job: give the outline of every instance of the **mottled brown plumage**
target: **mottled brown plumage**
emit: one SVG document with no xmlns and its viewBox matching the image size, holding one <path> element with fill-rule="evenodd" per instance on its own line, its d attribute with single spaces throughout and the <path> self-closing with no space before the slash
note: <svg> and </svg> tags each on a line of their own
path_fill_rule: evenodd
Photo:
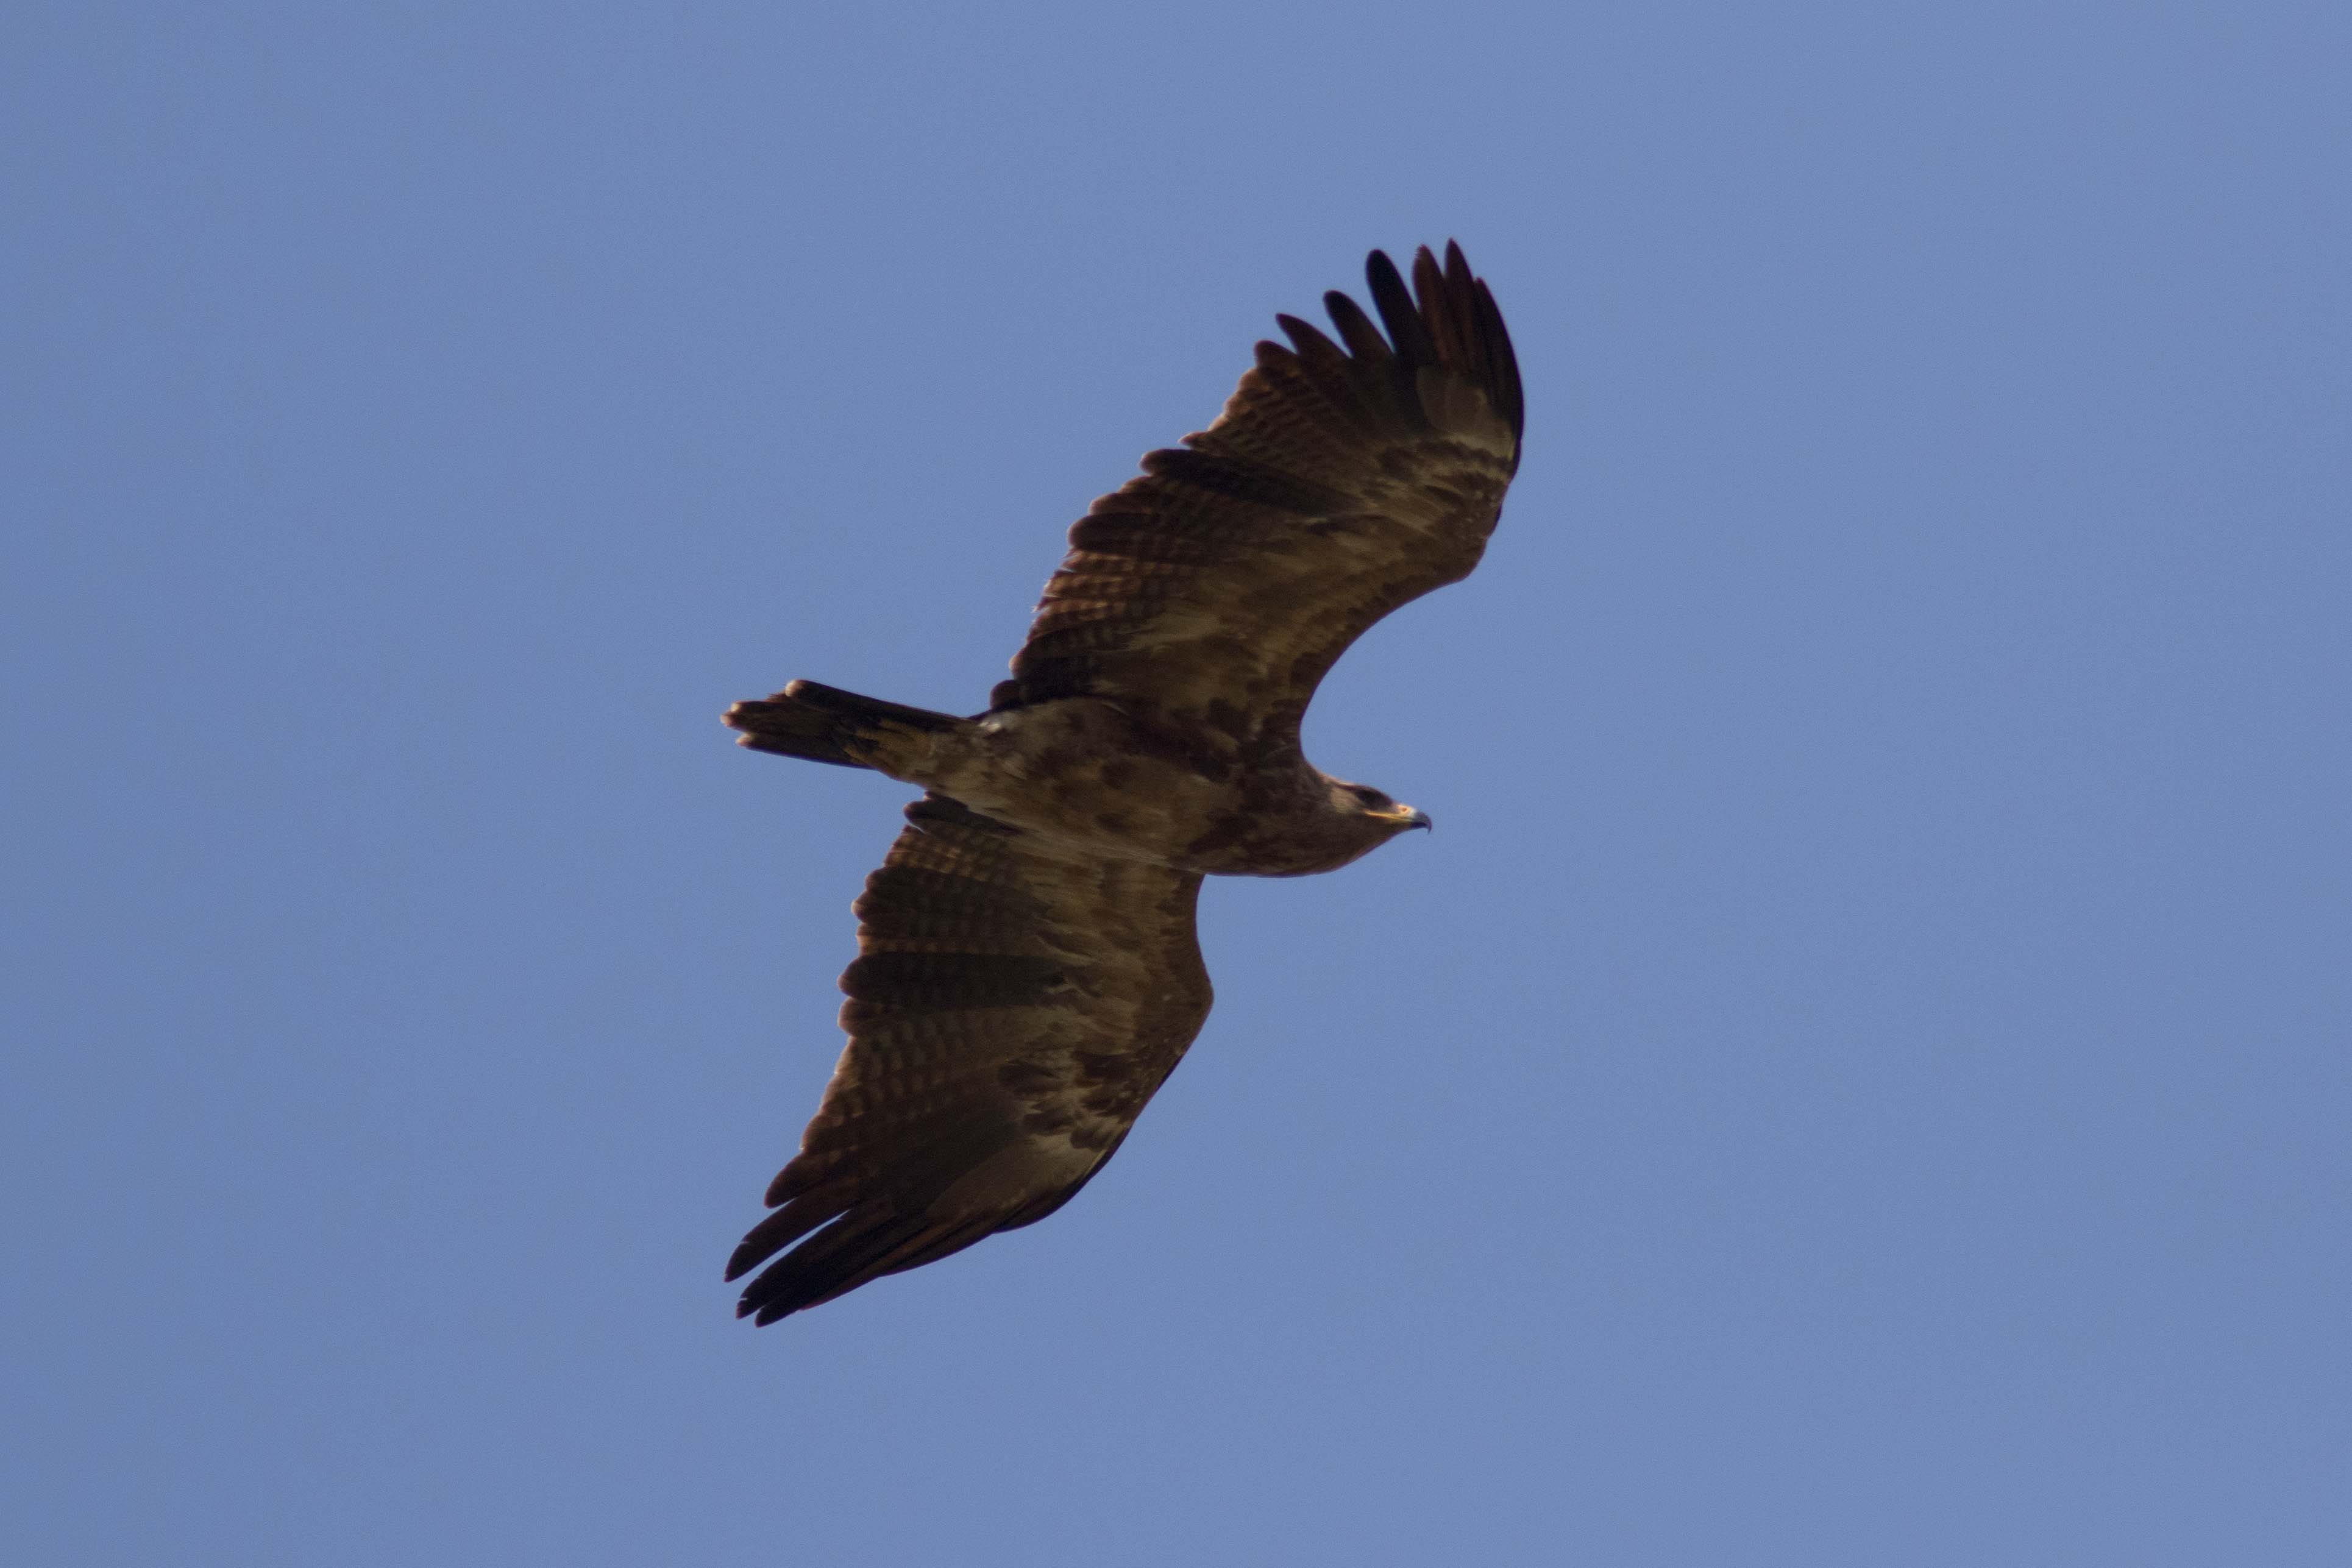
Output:
<svg viewBox="0 0 2352 1568">
<path fill-rule="evenodd" d="M 1025 643 L 984 713 L 961 719 L 800 682 L 728 713 L 747 747 L 877 771 L 926 789 L 857 905 L 860 956 L 842 976 L 846 1049 L 796 1155 L 767 1192 L 772 1210 L 732 1255 L 730 1280 L 764 1264 L 738 1309 L 762 1323 L 1051 1214 L 1099 1170 L 1200 1030 L 1212 998 L 1193 926 L 1203 874 L 1294 875 L 1335 869 L 1427 819 L 1375 790 L 1321 774 L 1302 757 L 1298 727 L 1318 684 L 1349 643 L 1385 613 L 1475 567 L 1518 459 L 1523 399 L 1511 346 L 1487 289 L 1452 245 L 1443 266 L 1421 250 L 1410 289 L 1381 252 L 1367 266 L 1382 331 L 1345 295 L 1326 296 L 1339 341 L 1288 316 L 1211 428 L 1145 458 L 1143 475 L 1098 501 L 1076 525 Z"/>
</svg>

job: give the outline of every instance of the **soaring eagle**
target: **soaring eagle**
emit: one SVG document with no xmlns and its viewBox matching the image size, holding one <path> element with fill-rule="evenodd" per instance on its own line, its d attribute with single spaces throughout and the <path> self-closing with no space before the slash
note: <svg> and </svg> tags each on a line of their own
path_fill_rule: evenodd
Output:
<svg viewBox="0 0 2352 1568">
<path fill-rule="evenodd" d="M 1075 527 L 1026 639 L 982 714 L 955 717 L 799 681 L 726 714 L 742 746 L 875 771 L 926 790 L 858 901 L 859 955 L 841 977 L 847 1046 L 794 1156 L 767 1189 L 768 1213 L 731 1255 L 729 1281 L 764 1264 L 738 1305 L 761 1325 L 1048 1216 L 1107 1163 L 1202 1026 L 1213 999 L 1194 927 L 1204 874 L 1290 876 L 1336 870 L 1429 818 L 1377 789 L 1320 773 L 1301 753 L 1300 722 L 1321 677 L 1360 633 L 1394 608 L 1468 574 L 1480 559 L 1519 457 L 1524 401 L 1513 350 L 1488 288 L 1450 244 L 1443 265 L 1422 248 L 1409 289 L 1387 255 L 1369 256 L 1369 289 L 1387 335 L 1345 294 L 1325 296 L 1339 341 L 1294 317 L 1277 317 L 1290 346 L 1265 342 L 1214 424 L 1143 459 L 1141 475 L 1097 502 Z"/>
</svg>

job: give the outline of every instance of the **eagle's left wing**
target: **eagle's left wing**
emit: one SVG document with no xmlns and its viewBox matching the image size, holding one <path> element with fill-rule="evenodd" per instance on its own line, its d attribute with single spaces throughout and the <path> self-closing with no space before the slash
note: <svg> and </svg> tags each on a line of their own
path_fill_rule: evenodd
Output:
<svg viewBox="0 0 2352 1568">
<path fill-rule="evenodd" d="M 729 1280 L 768 1263 L 744 1291 L 738 1311 L 763 1323 L 1050 1215 L 1099 1170 L 1198 1032 L 1212 998 L 1193 926 L 1200 876 L 1139 862 L 1076 859 L 1047 853 L 1032 839 L 938 795 L 911 804 L 907 826 L 857 903 L 860 956 L 843 975 L 843 1027 L 852 1037 L 795 1156 L 767 1192 L 773 1212 L 750 1232 L 729 1262 Z"/>
</svg>

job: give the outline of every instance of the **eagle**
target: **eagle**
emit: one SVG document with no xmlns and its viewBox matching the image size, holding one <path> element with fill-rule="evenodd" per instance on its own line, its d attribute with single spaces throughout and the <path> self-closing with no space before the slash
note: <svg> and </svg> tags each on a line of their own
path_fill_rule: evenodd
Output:
<svg viewBox="0 0 2352 1568">
<path fill-rule="evenodd" d="M 1143 458 L 1140 475 L 1096 502 L 1074 528 L 1025 640 L 982 714 L 957 717 L 801 681 L 725 714 L 743 747 L 879 773 L 925 791 L 856 904 L 859 953 L 840 978 L 847 1044 L 800 1145 L 765 1193 L 769 1211 L 731 1254 L 730 1281 L 756 1270 L 737 1307 L 761 1325 L 1052 1215 L 1103 1168 L 1204 1024 L 1213 993 L 1196 936 L 1196 900 L 1205 875 L 1295 876 L 1336 870 L 1431 819 L 1376 789 L 1321 773 L 1302 754 L 1301 721 L 1319 681 L 1357 637 L 1391 610 L 1469 573 L 1480 559 L 1519 461 L 1524 397 L 1513 350 L 1490 291 L 1451 243 L 1441 264 L 1425 246 L 1415 256 L 1411 289 L 1385 253 L 1370 255 L 1366 277 L 1379 324 L 1343 292 L 1324 297 L 1338 339 L 1286 314 L 1211 427 Z"/>
</svg>

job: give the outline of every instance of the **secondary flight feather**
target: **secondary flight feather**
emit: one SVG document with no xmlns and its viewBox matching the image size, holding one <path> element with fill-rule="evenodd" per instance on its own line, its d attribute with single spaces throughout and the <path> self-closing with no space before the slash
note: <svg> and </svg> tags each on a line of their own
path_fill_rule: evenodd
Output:
<svg viewBox="0 0 2352 1568">
<path fill-rule="evenodd" d="M 1511 345 L 1488 288 L 1452 244 L 1443 263 L 1421 249 L 1410 287 L 1385 254 L 1372 252 L 1366 271 L 1378 321 L 1337 291 L 1325 298 L 1338 339 L 1287 315 L 1212 426 L 1144 459 L 1143 471 L 1076 523 L 1028 636 L 983 713 L 959 718 L 800 681 L 725 716 L 753 749 L 877 771 L 926 790 L 856 905 L 860 954 L 841 977 L 847 1046 L 795 1155 L 767 1189 L 768 1213 L 730 1259 L 730 1281 L 758 1269 L 738 1307 L 762 1324 L 1044 1218 L 1068 1201 L 1108 1160 L 1202 1028 L 1213 996 L 1194 931 L 1197 894 L 1205 874 L 1296 875 L 1335 870 L 1429 819 L 1380 791 L 1319 772 L 1302 755 L 1299 725 L 1318 682 L 1349 644 L 1388 612 L 1474 570 L 1518 463 L 1524 400 Z"/>
</svg>

